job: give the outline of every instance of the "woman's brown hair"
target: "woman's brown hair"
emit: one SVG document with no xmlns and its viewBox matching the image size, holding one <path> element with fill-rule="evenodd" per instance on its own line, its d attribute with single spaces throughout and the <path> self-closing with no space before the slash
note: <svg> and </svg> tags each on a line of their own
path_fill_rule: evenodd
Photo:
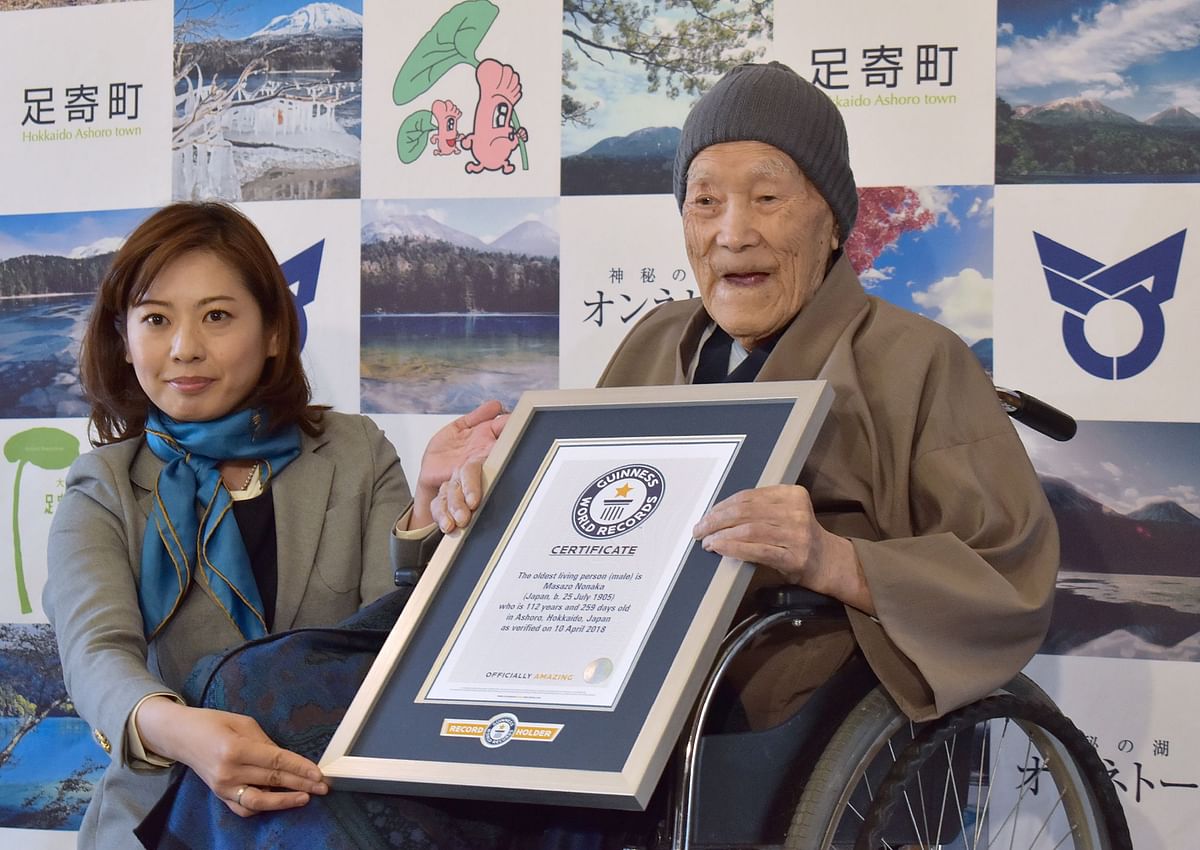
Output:
<svg viewBox="0 0 1200 850">
<path fill-rule="evenodd" d="M 273 429 L 296 424 L 309 434 L 321 433 L 321 407 L 310 406 L 311 390 L 301 362 L 299 326 L 293 298 L 277 261 L 262 234 L 246 216 L 224 203 L 176 203 L 158 210 L 136 228 L 118 252 L 100 287 L 87 325 L 80 352 L 80 379 L 91 408 L 90 421 L 97 434 L 93 441 L 97 446 L 142 435 L 151 404 L 126 357 L 125 323 L 127 310 L 140 301 L 164 267 L 189 251 L 208 251 L 235 270 L 261 309 L 265 329 L 278 335 L 280 354 L 267 359 L 258 384 L 247 404 L 264 410 Z"/>
</svg>

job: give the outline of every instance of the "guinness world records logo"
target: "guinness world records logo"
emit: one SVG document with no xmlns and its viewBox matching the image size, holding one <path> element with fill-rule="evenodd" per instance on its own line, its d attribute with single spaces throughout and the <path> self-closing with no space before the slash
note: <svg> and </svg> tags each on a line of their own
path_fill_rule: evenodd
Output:
<svg viewBox="0 0 1200 850">
<path fill-rule="evenodd" d="M 644 523 L 661 503 L 665 488 L 665 476 L 656 468 L 646 464 L 627 464 L 604 473 L 589 484 L 577 499 L 572 509 L 572 523 L 575 530 L 583 536 L 592 539 L 608 539 L 630 531 Z"/>
<path fill-rule="evenodd" d="M 519 721 L 515 714 L 505 712 L 497 715 L 490 719 L 481 737 L 481 741 L 486 748 L 497 748 L 507 743 L 514 737 L 519 725 Z"/>
</svg>

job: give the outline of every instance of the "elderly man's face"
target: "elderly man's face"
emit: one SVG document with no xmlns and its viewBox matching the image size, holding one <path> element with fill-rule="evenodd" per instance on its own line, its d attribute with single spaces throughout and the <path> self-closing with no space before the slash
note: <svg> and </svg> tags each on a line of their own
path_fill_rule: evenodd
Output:
<svg viewBox="0 0 1200 850">
<path fill-rule="evenodd" d="M 689 166 L 683 220 L 687 254 L 697 279 L 704 305 L 717 324 L 747 349 L 783 329 L 807 302 L 823 280 L 829 257 L 838 244 L 832 210 L 789 155 L 770 145 L 748 140 L 711 145 L 698 153 Z"/>
</svg>

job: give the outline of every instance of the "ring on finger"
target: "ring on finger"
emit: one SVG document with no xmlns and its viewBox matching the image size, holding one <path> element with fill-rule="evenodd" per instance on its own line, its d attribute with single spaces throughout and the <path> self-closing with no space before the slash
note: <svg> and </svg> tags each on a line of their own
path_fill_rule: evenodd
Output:
<svg viewBox="0 0 1200 850">
<path fill-rule="evenodd" d="M 242 798 L 247 789 L 247 786 L 243 785 L 237 789 L 234 800 L 237 805 L 242 805 Z"/>
</svg>

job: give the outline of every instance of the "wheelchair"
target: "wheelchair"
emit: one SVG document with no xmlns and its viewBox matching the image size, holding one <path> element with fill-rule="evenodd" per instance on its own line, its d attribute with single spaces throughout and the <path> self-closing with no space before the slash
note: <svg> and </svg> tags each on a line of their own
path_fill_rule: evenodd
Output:
<svg viewBox="0 0 1200 850">
<path fill-rule="evenodd" d="M 736 655 L 766 631 L 845 619 L 842 604 L 798 587 L 767 588 L 759 599 L 759 612 L 736 626 L 726 638 L 684 734 L 675 761 L 669 820 L 655 842 L 660 849 L 782 847 L 788 850 L 971 850 L 994 847 L 1010 850 L 1133 850 L 1127 824 L 1111 778 L 1092 745 L 1036 684 L 1021 674 L 987 697 L 922 725 L 909 721 L 874 678 L 861 654 L 856 652 L 832 678 L 816 690 L 800 712 L 780 726 L 760 732 L 707 732 L 709 717 L 722 678 Z"/>
<path fill-rule="evenodd" d="M 1091 743 L 1035 683 L 1022 674 L 983 699 L 921 725 L 908 720 L 876 680 L 859 651 L 813 694 L 800 712 L 777 728 L 757 732 L 711 732 L 708 723 L 721 682 L 735 656 L 766 631 L 846 619 L 841 603 L 797 587 L 763 589 L 756 613 L 735 627 L 722 644 L 674 759 L 668 818 L 653 842 L 659 849 L 782 847 L 791 850 L 968 850 L 993 847 L 1020 850 L 1133 850 L 1128 826 L 1111 778 Z M 1002 406 L 1010 416 L 1060 441 L 1075 434 L 1075 420 L 1027 394 L 996 388 Z"/>
</svg>

